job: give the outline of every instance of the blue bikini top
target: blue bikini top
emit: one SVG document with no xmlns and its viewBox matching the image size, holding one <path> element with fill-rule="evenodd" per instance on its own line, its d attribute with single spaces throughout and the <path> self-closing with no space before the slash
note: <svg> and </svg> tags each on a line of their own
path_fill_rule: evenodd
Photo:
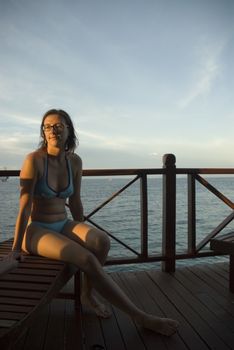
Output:
<svg viewBox="0 0 234 350">
<path fill-rule="evenodd" d="M 69 197 L 73 194 L 74 190 L 73 184 L 72 171 L 71 167 L 70 160 L 66 158 L 66 166 L 67 166 L 69 182 L 67 187 L 63 190 L 58 192 L 52 189 L 48 184 L 48 155 L 46 155 L 45 160 L 44 173 L 42 177 L 38 180 L 35 186 L 34 195 L 39 197 L 48 198 L 46 199 L 59 198 L 65 198 Z"/>
</svg>

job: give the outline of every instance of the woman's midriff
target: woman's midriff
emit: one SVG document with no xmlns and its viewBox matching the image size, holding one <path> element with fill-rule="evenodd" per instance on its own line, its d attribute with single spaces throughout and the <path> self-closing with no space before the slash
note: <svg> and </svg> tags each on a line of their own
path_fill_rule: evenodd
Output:
<svg viewBox="0 0 234 350">
<path fill-rule="evenodd" d="M 59 198 L 47 199 L 37 199 L 37 198 L 33 200 L 33 203 L 31 215 L 31 221 L 52 222 L 61 221 L 65 219 L 67 216 L 65 205 L 66 201 L 67 200 Z"/>
</svg>

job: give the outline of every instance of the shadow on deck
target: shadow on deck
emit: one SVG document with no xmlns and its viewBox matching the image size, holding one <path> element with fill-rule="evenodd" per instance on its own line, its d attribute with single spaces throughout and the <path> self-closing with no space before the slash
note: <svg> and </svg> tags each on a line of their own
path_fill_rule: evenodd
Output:
<svg viewBox="0 0 234 350">
<path fill-rule="evenodd" d="M 113 307 L 113 316 L 107 320 L 102 320 L 83 309 L 83 325 L 85 341 L 84 349 L 100 349 L 100 347 L 93 347 L 94 344 L 102 345 L 104 349 L 112 350 L 171 349 L 175 350 L 192 349 L 196 350 L 211 349 L 234 349 L 234 295 L 229 292 L 228 285 L 228 262 L 217 263 L 202 265 L 196 265 L 189 267 L 179 267 L 174 274 L 163 273 L 159 270 L 152 270 L 129 272 L 119 272 L 111 273 L 112 278 L 120 285 L 133 301 L 147 312 L 176 319 L 180 322 L 179 333 L 169 338 L 163 337 L 150 331 L 141 329 L 126 315 Z M 80 335 L 76 331 L 77 322 L 72 300 L 56 299 L 45 308 L 38 319 L 21 339 L 15 350 L 37 349 L 44 350 L 77 350 L 77 339 Z"/>
</svg>

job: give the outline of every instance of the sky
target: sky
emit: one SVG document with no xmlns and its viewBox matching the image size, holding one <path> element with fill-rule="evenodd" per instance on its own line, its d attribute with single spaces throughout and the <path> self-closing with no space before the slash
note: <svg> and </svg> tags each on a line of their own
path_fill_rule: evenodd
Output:
<svg viewBox="0 0 234 350">
<path fill-rule="evenodd" d="M 79 146 L 76 152 L 82 157 L 84 169 L 117 168 L 161 168 L 163 154 L 175 153 L 177 167 L 234 167 L 234 1 L 230 0 L 42 0 L 0 0 L 0 168 L 19 169 L 26 154 L 36 149 L 39 142 L 39 129 L 42 116 L 49 108 L 60 108 L 66 110 L 72 117 L 79 139 Z"/>
</svg>

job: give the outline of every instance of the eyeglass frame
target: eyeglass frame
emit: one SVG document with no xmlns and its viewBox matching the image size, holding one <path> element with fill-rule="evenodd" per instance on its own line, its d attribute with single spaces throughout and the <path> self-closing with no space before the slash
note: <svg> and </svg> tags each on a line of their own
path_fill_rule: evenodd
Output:
<svg viewBox="0 0 234 350">
<path fill-rule="evenodd" d="M 43 128 L 43 131 L 47 133 L 48 131 L 48 133 L 52 131 L 53 128 L 53 131 L 58 132 L 58 128 L 61 128 L 61 130 L 59 131 L 63 132 L 65 128 L 69 128 L 70 127 L 66 124 L 60 123 L 57 123 L 53 124 L 47 124 L 43 125 L 42 130 Z M 44 129 L 47 127 L 49 127 L 49 130 Z"/>
</svg>

